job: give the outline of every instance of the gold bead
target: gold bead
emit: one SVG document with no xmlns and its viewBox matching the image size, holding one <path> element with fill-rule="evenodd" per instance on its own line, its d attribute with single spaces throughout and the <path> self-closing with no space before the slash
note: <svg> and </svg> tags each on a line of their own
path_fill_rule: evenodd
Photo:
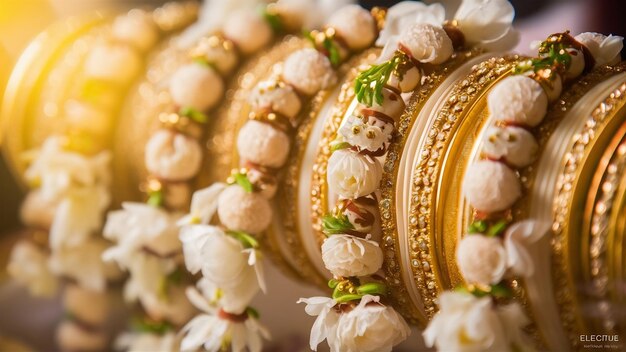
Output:
<svg viewBox="0 0 626 352">
<path fill-rule="evenodd" d="M 368 130 L 366 133 L 366 137 L 369 139 L 373 139 L 377 136 L 376 135 L 375 131 L 371 130 Z"/>
<path fill-rule="evenodd" d="M 352 129 L 353 134 L 355 134 L 355 135 L 360 133 L 361 132 L 361 128 L 358 126 L 353 126 Z"/>
</svg>

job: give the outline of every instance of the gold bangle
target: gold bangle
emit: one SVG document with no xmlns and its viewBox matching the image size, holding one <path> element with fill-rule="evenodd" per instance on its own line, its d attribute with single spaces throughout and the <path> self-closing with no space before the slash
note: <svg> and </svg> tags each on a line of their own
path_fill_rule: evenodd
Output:
<svg viewBox="0 0 626 352">
<path fill-rule="evenodd" d="M 417 287 L 424 302 L 427 319 L 431 318 L 436 310 L 435 300 L 440 290 L 452 288 L 462 281 L 460 274 L 455 266 L 455 250 L 457 239 L 455 214 L 461 214 L 457 201 L 460 193 L 459 181 L 463 173 L 461 161 L 463 149 L 456 140 L 472 144 L 475 138 L 472 132 L 484 123 L 487 115 L 483 113 L 472 114 L 476 111 L 482 111 L 486 105 L 482 99 L 490 87 L 510 72 L 512 67 L 521 59 L 517 56 L 488 59 L 476 66 L 471 73 L 455 86 L 437 115 L 429 130 L 425 145 L 420 150 L 420 161 L 412 172 L 412 192 L 409 205 L 410 213 L 408 224 L 408 244 L 411 269 Z M 446 189 L 445 194 L 436 189 Z"/>
<path fill-rule="evenodd" d="M 620 270 L 618 266 L 610 265 L 621 259 L 613 255 L 618 252 L 616 245 L 617 239 L 624 232 L 615 231 L 618 225 L 620 197 L 623 193 L 623 187 L 621 182 L 626 168 L 626 124 L 622 124 L 620 128 L 604 151 L 594 175 L 590 186 L 581 226 L 582 285 L 589 288 L 588 302 L 597 305 L 599 311 L 604 313 L 600 316 L 592 316 L 587 318 L 591 323 L 593 331 L 605 331 L 610 334 L 616 334 L 617 317 L 610 308 L 609 298 L 616 302 L 620 299 L 615 289 L 618 285 L 610 283 L 619 283 L 616 272 Z M 613 98 L 621 95 L 626 87 L 622 85 L 619 89 L 610 94 Z"/>
<path fill-rule="evenodd" d="M 303 244 L 306 239 L 298 225 L 297 216 L 301 210 L 309 213 L 309 209 L 301 209 L 298 205 L 298 191 L 300 187 L 300 177 L 304 156 L 313 127 L 320 117 L 319 112 L 328 101 L 331 91 L 322 91 L 315 96 L 311 105 L 304 110 L 304 118 L 297 130 L 290 155 L 285 165 L 285 176 L 277 195 L 279 212 L 283 223 L 283 233 L 290 250 L 295 256 L 294 264 L 301 276 L 309 282 L 314 284 L 321 288 L 327 288 L 328 274 L 317 267 L 308 256 Z M 357 67 L 363 64 L 373 61 L 380 49 L 373 48 L 353 57 L 338 68 L 337 73 L 341 77 L 340 92 L 333 106 L 333 111 L 338 111 L 337 106 L 345 104 L 352 90 L 353 82 L 359 71 Z M 311 198 L 313 205 L 319 200 L 312 190 Z M 334 113 L 330 120 L 334 119 Z M 315 204 L 312 209 L 316 209 Z"/>
<path fill-rule="evenodd" d="M 580 261 L 579 252 L 573 252 L 582 248 L 580 240 L 582 235 L 580 222 L 583 217 L 583 209 L 575 205 L 584 203 L 588 193 L 588 183 L 591 176 L 590 172 L 598 157 L 591 154 L 597 144 L 611 137 L 614 130 L 610 126 L 621 122 L 619 118 L 613 118 L 618 114 L 624 115 L 622 110 L 626 102 L 626 85 L 622 84 L 619 88 L 611 93 L 613 97 L 608 97 L 595 109 L 585 125 L 578 133 L 565 158 L 559 173 L 553 207 L 553 235 L 552 239 L 553 271 L 553 277 L 555 281 L 555 296 L 559 309 L 560 316 L 567 334 L 573 347 L 578 349 L 580 342 L 579 335 L 590 331 L 582 316 L 582 298 L 578 294 L 577 284 L 582 278 L 582 269 L 579 265 Z M 615 71 L 621 70 L 618 66 Z"/>
</svg>

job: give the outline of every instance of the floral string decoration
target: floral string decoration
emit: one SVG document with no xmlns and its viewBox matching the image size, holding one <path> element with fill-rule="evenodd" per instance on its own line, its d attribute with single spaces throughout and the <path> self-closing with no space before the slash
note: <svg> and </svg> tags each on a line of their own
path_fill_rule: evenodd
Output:
<svg viewBox="0 0 626 352">
<path fill-rule="evenodd" d="M 546 114 L 548 104 L 560 96 L 563 83 L 573 79 L 596 66 L 619 62 L 623 38 L 592 33 L 583 33 L 575 37 L 566 32 L 552 35 L 539 45 L 537 58 L 522 61 L 513 70 L 513 74 L 495 85 L 487 100 L 491 123 L 482 142 L 482 159 L 470 165 L 464 177 L 463 194 L 474 209 L 474 218 L 456 251 L 457 265 L 467 284 L 452 292 L 444 292 L 439 298 L 439 311 L 424 332 L 426 344 L 445 351 L 467 349 L 490 351 L 515 351 L 533 348 L 522 330 L 529 322 L 518 302 L 511 302 L 510 278 L 528 278 L 536 269 L 529 248 L 549 232 L 549 225 L 530 219 L 514 222 L 510 210 L 523 193 L 517 171 L 530 165 L 537 159 L 538 145 L 532 129 L 540 125 Z"/>
<path fill-rule="evenodd" d="M 110 131 L 114 116 L 118 108 L 119 94 L 127 89 L 142 68 L 142 55 L 152 48 L 163 34 L 177 29 L 195 17 L 195 6 L 191 4 L 167 4 L 151 12 L 132 10 L 115 18 L 103 35 L 96 38 L 96 43 L 80 67 L 80 89 L 61 106 L 67 122 L 62 133 L 48 137 L 38 151 L 28 152 L 25 158 L 30 162 L 25 177 L 33 189 L 22 204 L 21 215 L 23 222 L 33 229 L 31 239 L 18 242 L 11 255 L 7 270 L 17 281 L 26 285 L 34 295 L 52 296 L 63 282 L 63 304 L 67 314 L 57 328 L 57 340 L 62 350 L 106 350 L 109 339 L 102 326 L 107 318 L 109 302 L 105 291 L 110 282 L 119 280 L 121 273 L 116 267 L 100 259 L 109 243 L 100 237 L 105 212 L 110 203 L 110 164 L 111 154 L 104 142 Z"/>
<path fill-rule="evenodd" d="M 172 74 L 165 88 L 172 101 L 172 105 L 158 116 L 161 126 L 148 140 L 145 151 L 145 165 L 150 175 L 142 187 L 146 194 L 146 203 L 124 203 L 121 210 L 109 213 L 104 235 L 117 244 L 102 255 L 107 261 L 113 261 L 130 274 L 125 287 L 125 298 L 130 302 L 140 301 L 144 313 L 136 330 L 145 332 L 125 334 L 121 343 L 129 350 L 137 350 L 146 341 L 175 344 L 166 349 L 176 349 L 179 341 L 170 338 L 172 333 L 189 321 L 199 307 L 196 300 L 193 306 L 187 298 L 185 286 L 194 280 L 181 267 L 183 260 L 193 274 L 201 270 L 194 264 L 188 247 L 184 247 L 178 237 L 178 225 L 190 222 L 207 224 L 211 216 L 183 216 L 191 191 L 190 184 L 200 170 L 202 158 L 201 142 L 204 126 L 210 118 L 211 111 L 219 104 L 224 92 L 226 81 L 241 60 L 267 46 L 276 34 L 299 24 L 307 16 L 299 11 L 310 8 L 315 2 L 279 1 L 259 11 L 260 1 L 250 1 L 240 6 L 231 6 L 225 1 L 210 1 L 205 6 L 203 14 L 211 13 L 215 23 L 206 18 L 198 26 L 210 26 L 212 35 L 198 37 L 194 29 L 184 34 L 180 40 L 183 46 L 187 40 L 196 43 L 189 46 L 189 60 Z M 227 275 L 209 275 L 216 269 L 203 262 L 202 271 L 205 279 L 200 281 L 207 286 L 201 291 L 214 293 L 207 285 L 217 285 L 223 308 L 229 311 L 216 310 L 218 317 L 240 319 L 247 309 L 248 298 L 264 287 L 256 243 L 248 233 L 257 233 L 256 228 L 230 226 L 220 235 L 211 236 L 210 243 L 223 250 L 214 257 L 231 253 L 233 261 L 239 257 L 240 270 L 226 271 Z M 246 195 L 236 191 L 252 192 L 251 183 L 243 183 L 246 179 L 245 175 L 233 175 L 243 187 L 226 189 L 224 195 L 245 200 Z M 270 219 L 262 203 L 254 202 L 261 196 L 253 195 L 252 204 L 260 224 Z M 218 194 L 199 192 L 195 194 L 191 214 L 208 209 L 198 210 L 198 200 L 212 200 Z M 184 243 L 199 239 L 197 232 L 207 228 L 197 227 L 190 233 L 186 232 L 182 237 Z M 198 325 L 190 323 L 193 329 L 185 329 L 186 336 L 183 342 L 187 346 Z M 226 333 L 225 341 L 233 337 Z M 243 348 L 233 342 L 233 347 Z"/>
<path fill-rule="evenodd" d="M 271 201 L 277 191 L 278 173 L 288 156 L 292 133 L 298 126 L 302 108 L 308 99 L 323 90 L 332 87 L 336 81 L 335 69 L 351 55 L 370 46 L 377 36 L 376 21 L 369 12 L 356 5 L 348 5 L 339 9 L 330 17 L 323 30 L 310 31 L 307 35 L 314 47 L 299 50 L 291 54 L 282 65 L 282 72 L 258 83 L 249 98 L 252 111 L 249 119 L 240 130 L 237 139 L 237 148 L 241 161 L 241 168 L 234 170 L 226 183 L 218 183 L 194 193 L 189 214 L 180 221 L 184 255 L 187 269 L 193 273 L 201 273 L 202 277 L 195 288 L 189 288 L 188 293 L 203 313 L 183 328 L 182 345 L 192 348 L 204 347 L 207 351 L 216 351 L 230 347 L 234 351 L 241 351 L 246 347 L 252 351 L 260 351 L 259 337 L 269 337 L 257 321 L 258 313 L 248 304 L 259 291 L 266 291 L 261 264 L 262 256 L 259 246 L 259 238 L 272 222 Z M 220 225 L 210 225 L 215 214 Z M 224 262 L 230 263 L 228 268 L 223 267 Z M 365 285 L 363 293 L 370 292 Z"/>
<path fill-rule="evenodd" d="M 402 2 L 389 9 L 385 26 L 377 42 L 383 49 L 377 63 L 361 73 L 355 81 L 355 95 L 359 104 L 353 114 L 345 119 L 338 132 L 338 136 L 331 144 L 332 153 L 328 161 L 327 178 L 330 193 L 338 195 L 336 207 L 322 219 L 322 228 L 326 237 L 321 248 L 324 265 L 334 275 L 328 286 L 333 289 L 331 298 L 315 297 L 299 301 L 307 304 L 306 312 L 317 317 L 311 333 L 310 347 L 314 350 L 326 338 L 332 351 L 391 351 L 393 347 L 407 338 L 410 331 L 405 321 L 386 301 L 387 288 L 379 272 L 383 264 L 384 256 L 374 235 L 380 232 L 375 226 L 377 216 L 377 195 L 383 171 L 381 162 L 394 138 L 395 125 L 406 108 L 403 94 L 412 92 L 419 87 L 425 66 L 445 63 L 459 48 L 472 46 L 503 47 L 513 45 L 517 37 L 511 27 L 513 7 L 505 0 L 489 1 L 464 1 L 451 22 L 445 22 L 445 12 L 441 4 L 425 5 L 419 2 Z M 494 17 L 494 22 L 483 21 L 483 16 Z M 356 328 L 353 322 L 356 315 L 360 321 Z M 501 24 L 495 28 L 493 23 Z"/>
</svg>

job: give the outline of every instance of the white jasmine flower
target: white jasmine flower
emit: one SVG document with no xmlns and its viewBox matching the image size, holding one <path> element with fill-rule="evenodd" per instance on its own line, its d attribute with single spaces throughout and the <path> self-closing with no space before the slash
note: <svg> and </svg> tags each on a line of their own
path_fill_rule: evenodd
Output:
<svg viewBox="0 0 626 352">
<path fill-rule="evenodd" d="M 471 234 L 464 237 L 459 244 L 456 251 L 456 259 L 460 270 L 464 278 L 471 284 L 479 284 L 488 286 L 492 284 L 497 284 L 502 280 L 507 268 L 507 255 L 501 239 L 494 237 L 489 237 L 482 234 Z"/>
<path fill-rule="evenodd" d="M 328 162 L 328 167 L 327 180 L 331 191 L 343 198 L 351 198 L 355 199 L 372 193 L 378 189 L 382 175 L 382 167 L 379 161 L 366 155 L 359 154 L 349 150 L 344 149 L 333 152 Z"/>
<path fill-rule="evenodd" d="M 279 14 L 282 20 L 292 24 L 289 28 L 300 29 L 311 29 L 320 28 L 326 19 L 339 9 L 347 5 L 356 2 L 353 0 L 277 0 L 272 8 L 272 10 Z"/>
<path fill-rule="evenodd" d="M 322 258 L 326 268 L 335 276 L 351 277 L 352 276 L 365 276 L 373 274 L 379 270 L 382 266 L 383 260 L 383 254 L 377 242 L 364 239 L 349 235 L 339 235 L 332 235 L 325 239 L 322 248 Z"/>
<path fill-rule="evenodd" d="M 198 21 L 185 30 L 178 40 L 178 45 L 184 48 L 191 46 L 208 33 L 216 32 L 216 30 L 221 29 L 232 13 L 242 9 L 255 9 L 264 1 L 256 0 L 208 0 L 203 2 L 198 15 Z"/>
<path fill-rule="evenodd" d="M 380 296 L 365 295 L 360 301 L 358 305 L 348 312 L 340 315 L 337 327 L 334 331 L 335 336 L 329 338 L 329 344 L 332 352 L 391 352 L 393 347 L 406 339 L 410 334 L 410 329 L 402 317 L 391 307 L 379 303 Z"/>
<path fill-rule="evenodd" d="M 512 49 L 517 43 L 519 39 L 518 33 L 512 27 L 515 10 L 508 0 L 463 0 L 454 17 L 458 24 L 458 28 L 463 33 L 467 46 L 480 46 L 488 50 L 495 51 L 504 51 Z"/>
<path fill-rule="evenodd" d="M 519 351 L 535 351 L 533 345 L 528 336 L 524 333 L 523 328 L 531 322 L 524 313 L 520 304 L 516 302 L 504 305 L 497 306 L 497 313 L 504 330 L 506 340 L 509 341 L 512 350 Z"/>
<path fill-rule="evenodd" d="M 86 156 L 66 149 L 64 141 L 61 137 L 53 136 L 47 139 L 26 172 L 25 176 L 28 181 L 40 186 L 37 192 L 41 199 L 47 202 L 57 204 L 52 222 L 50 226 L 50 243 L 52 248 L 78 245 L 101 226 L 101 212 L 108 207 L 110 200 L 108 189 L 110 178 L 108 168 L 111 156 L 110 152 L 102 152 L 94 156 Z"/>
<path fill-rule="evenodd" d="M 197 140 L 179 133 L 164 129 L 161 129 L 153 134 L 145 146 L 144 160 L 148 171 L 165 179 L 175 181 L 185 181 L 195 176 L 201 166 L 202 158 L 202 148 Z M 210 83 L 208 87 L 204 87 L 201 91 L 212 91 Z M 188 84 L 183 86 L 189 88 Z"/>
<path fill-rule="evenodd" d="M 548 224 L 538 222 L 530 220 L 514 223 L 508 226 L 504 235 L 504 246 L 506 250 L 507 260 L 507 266 L 513 274 L 526 277 L 533 274 L 535 267 L 529 249 L 530 246 L 538 241 L 547 234 L 550 228 Z"/>
<path fill-rule="evenodd" d="M 331 336 L 335 336 L 339 319 L 339 313 L 333 308 L 337 304 L 334 299 L 326 297 L 313 297 L 309 298 L 300 298 L 296 303 L 305 303 L 306 305 L 305 310 L 308 315 L 317 317 L 314 324 L 311 329 L 310 341 L 309 342 L 311 350 L 316 351 L 319 344 L 323 341 Z"/>
<path fill-rule="evenodd" d="M 162 281 L 160 289 L 157 295 L 147 294 L 140 297 L 140 302 L 147 315 L 152 319 L 158 321 L 167 321 L 175 325 L 179 326 L 188 322 L 191 318 L 197 314 L 197 310 L 189 301 L 186 296 L 185 289 L 183 286 L 171 283 L 167 281 Z"/>
<path fill-rule="evenodd" d="M 418 61 L 423 63 L 440 64 L 448 60 L 454 52 L 453 43 L 443 28 L 439 25 L 435 26 L 427 23 L 419 23 L 412 25 L 400 35 L 399 41 L 407 50 L 411 57 Z"/>
<path fill-rule="evenodd" d="M 254 235 L 260 234 L 267 229 L 272 220 L 272 210 L 270 202 L 259 192 L 248 192 L 244 188 L 237 184 L 233 184 L 224 189 L 218 199 L 218 204 L 217 211 L 220 222 L 228 229 L 238 231 L 242 231 Z"/>
<path fill-rule="evenodd" d="M 152 302 L 158 300 L 166 300 L 166 294 L 163 290 L 163 284 L 167 281 L 167 276 L 173 272 L 176 268 L 176 262 L 172 259 L 162 259 L 146 253 L 140 252 L 134 254 L 130 260 L 126 263 L 129 275 L 124 288 L 124 297 L 127 302 L 134 302 L 138 300 L 142 302 Z"/>
<path fill-rule="evenodd" d="M 261 262 L 257 257 L 257 249 L 245 249 L 240 241 L 226 234 L 217 227 L 207 227 L 197 228 L 192 232 L 188 232 L 182 240 L 186 242 L 201 245 L 201 249 L 195 253 L 192 249 L 187 252 L 193 256 L 188 260 L 192 270 L 200 266 L 206 283 L 221 292 L 220 302 L 227 312 L 238 314 L 245 310 L 251 300 L 260 288 L 265 290 L 265 284 Z M 227 267 L 223 263 L 228 263 Z M 198 256 L 194 259 L 193 255 Z"/>
<path fill-rule="evenodd" d="M 178 215 L 169 213 L 165 210 L 141 203 L 126 202 L 122 204 L 123 209 L 109 212 L 103 232 L 104 237 L 118 243 L 104 253 L 104 259 L 109 260 L 115 260 L 121 267 L 127 267 L 134 254 L 142 250 L 147 249 L 163 257 L 176 253 L 182 245 L 178 239 L 176 223 Z"/>
<path fill-rule="evenodd" d="M 25 173 L 26 180 L 33 184 L 40 185 L 42 196 L 50 200 L 58 199 L 73 189 L 85 186 L 93 186 L 99 184 L 108 185 L 110 180 L 109 167 L 111 156 L 110 152 L 102 152 L 94 156 L 87 156 L 67 150 L 62 137 L 53 136 L 46 139 L 41 148 Z"/>
<path fill-rule="evenodd" d="M 191 202 L 190 213 L 182 218 L 178 223 L 179 226 L 190 224 L 208 224 L 215 213 L 217 209 L 219 194 L 225 189 L 226 184 L 218 182 L 206 188 L 194 192 Z"/>
<path fill-rule="evenodd" d="M 110 197 L 109 190 L 103 185 L 95 185 L 93 186 L 77 188 L 71 191 L 66 193 L 56 209 L 51 227 L 49 240 L 51 248 L 55 249 L 59 249 L 63 247 L 74 247 L 80 245 L 101 228 L 103 213 L 110 203 Z"/>
<path fill-rule="evenodd" d="M 357 147 L 361 150 L 368 150 L 374 152 L 384 147 L 388 143 L 390 142 L 393 131 L 393 126 L 390 124 L 384 124 L 381 126 L 365 123 L 363 119 L 356 116 L 351 115 L 346 121 L 344 125 L 339 129 L 339 133 L 345 141 Z"/>
<path fill-rule="evenodd" d="M 93 291 L 102 292 L 106 289 L 106 283 L 108 278 L 114 276 L 117 272 L 116 266 L 103 262 L 101 257 L 108 245 L 106 242 L 98 238 L 92 238 L 82 243 L 79 247 L 65 248 L 61 248 L 52 252 L 49 263 L 51 271 L 60 276 L 68 277 L 75 280 L 80 286 Z"/>
<path fill-rule="evenodd" d="M 124 15 L 116 17 L 111 27 L 112 35 L 118 40 L 129 43 L 140 50 L 145 51 L 154 46 L 159 38 L 159 31 L 154 22 L 150 13 L 146 11 L 135 9 Z"/>
<path fill-rule="evenodd" d="M 340 8 L 331 14 L 327 20 L 325 26 L 334 29 L 339 37 L 343 40 L 345 44 L 350 50 L 355 51 L 364 49 L 370 46 L 374 41 L 378 34 L 375 21 L 372 15 L 369 11 L 358 5 L 354 4 L 350 4 Z"/>
<path fill-rule="evenodd" d="M 7 271 L 16 282 L 27 287 L 31 294 L 38 296 L 49 297 L 53 296 L 56 292 L 58 288 L 58 281 L 56 277 L 49 268 L 48 264 L 49 256 L 43 249 L 28 241 L 24 240 L 17 243 L 12 249 L 7 267 Z"/>
<path fill-rule="evenodd" d="M 490 297 L 477 298 L 470 294 L 446 291 L 439 296 L 439 311 L 430 322 L 423 334 L 425 342 L 428 347 L 435 347 L 441 351 L 484 351 L 499 352 L 510 351 L 512 346 L 508 340 L 504 328 Z"/>
<path fill-rule="evenodd" d="M 181 343 L 181 350 L 196 350 L 202 347 L 209 352 L 217 352 L 222 350 L 225 345 L 230 344 L 231 348 L 233 352 L 241 352 L 247 349 L 251 352 L 260 352 L 262 349 L 262 338 L 269 339 L 269 332 L 259 323 L 257 319 L 246 312 L 240 315 L 235 315 L 223 312 L 223 310 L 214 308 L 209 300 L 194 288 L 189 287 L 187 291 L 188 298 L 203 314 L 198 315 L 187 324 L 182 330 L 184 336 Z"/>
<path fill-rule="evenodd" d="M 284 61 L 282 77 L 285 81 L 293 86 L 300 92 L 306 95 L 312 95 L 323 89 L 326 89 L 335 84 L 337 80 L 335 72 L 328 58 L 313 48 L 304 48 L 293 53 Z"/>
<path fill-rule="evenodd" d="M 123 350 L 129 352 L 163 351 L 169 351 L 174 352 L 179 351 L 179 343 L 176 334 L 172 332 L 167 332 L 163 334 L 149 333 L 142 333 L 125 333 L 121 335 L 116 339 L 115 344 L 116 349 Z"/>
<path fill-rule="evenodd" d="M 576 36 L 575 39 L 589 49 L 595 61 L 595 66 L 600 66 L 610 64 L 614 64 L 620 61 L 621 58 L 620 53 L 623 47 L 623 37 L 610 35 L 608 36 L 598 33 L 586 32 Z"/>
<path fill-rule="evenodd" d="M 407 31 L 414 24 L 428 24 L 436 26 L 441 26 L 445 20 L 445 10 L 443 6 L 438 3 L 427 5 L 421 2 L 413 1 L 403 1 L 389 8 L 385 18 L 385 26 L 381 31 L 376 42 L 377 46 L 384 48 L 377 62 L 383 62 L 389 60 L 398 48 L 399 39 L 401 34 Z"/>
<path fill-rule="evenodd" d="M 462 187 L 464 195 L 472 206 L 479 211 L 488 212 L 496 212 L 505 210 L 514 204 L 521 195 L 521 184 L 515 172 L 507 166 L 499 162 L 488 160 L 483 160 L 475 163 L 471 164 L 465 174 Z"/>
<path fill-rule="evenodd" d="M 216 233 L 219 234 L 224 233 L 220 229 L 214 226 L 202 225 L 190 225 L 181 227 L 180 237 L 183 247 L 183 251 L 186 269 L 193 274 L 197 273 L 201 270 L 204 261 L 202 249 L 211 236 Z"/>
<path fill-rule="evenodd" d="M 28 192 L 20 207 L 20 220 L 27 226 L 45 230 L 49 230 L 51 228 L 58 205 L 58 200 L 50 200 L 42 196 L 42 192 L 38 189 L 35 189 Z"/>
</svg>

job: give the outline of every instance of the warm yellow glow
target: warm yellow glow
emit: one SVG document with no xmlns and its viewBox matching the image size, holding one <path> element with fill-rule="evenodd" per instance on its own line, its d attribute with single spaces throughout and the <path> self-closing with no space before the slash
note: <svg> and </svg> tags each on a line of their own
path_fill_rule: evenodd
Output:
<svg viewBox="0 0 626 352">
<path fill-rule="evenodd" d="M 45 0 L 4 0 L 0 2 L 0 45 L 3 46 L 13 60 L 18 56 L 32 38 L 52 23 L 56 18 L 55 11 L 49 2 Z"/>
</svg>

